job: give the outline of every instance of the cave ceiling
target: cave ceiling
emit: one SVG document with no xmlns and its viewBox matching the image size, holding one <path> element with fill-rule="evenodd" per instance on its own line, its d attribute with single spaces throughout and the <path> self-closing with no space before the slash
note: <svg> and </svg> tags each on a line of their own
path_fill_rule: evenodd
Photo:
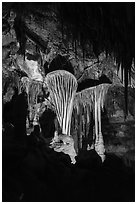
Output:
<svg viewBox="0 0 137 204">
<path fill-rule="evenodd" d="M 134 59 L 135 49 L 135 3 L 100 3 L 90 2 L 86 3 L 80 2 L 60 2 L 40 2 L 42 3 L 34 2 L 7 2 L 2 3 L 2 16 L 3 46 L 6 46 L 8 40 L 7 36 L 13 26 L 15 32 L 14 36 L 20 44 L 20 51 L 23 56 L 27 50 L 34 50 L 35 45 L 44 53 L 46 53 L 46 60 L 50 63 L 56 56 L 58 54 L 64 55 L 71 63 L 74 68 L 75 66 L 75 73 L 76 79 L 80 77 L 80 71 L 94 65 L 99 59 L 101 53 L 105 52 L 107 56 L 113 56 L 118 69 L 124 70 L 125 93 L 127 93 L 129 80 L 129 76 L 131 75 L 132 64 Z M 79 59 L 79 66 L 77 66 L 76 59 Z M 125 94 L 125 98 L 127 99 L 127 94 Z M 3 39 L 6 35 L 6 40 Z M 31 43 L 27 44 L 29 40 Z"/>
<path fill-rule="evenodd" d="M 104 50 L 109 53 L 113 53 L 118 60 L 122 60 L 125 65 L 127 57 L 130 62 L 134 56 L 135 32 L 135 10 L 134 3 L 81 3 L 74 3 L 70 2 L 64 3 L 46 3 L 3 3 L 3 19 L 5 22 L 8 17 L 10 9 L 16 13 L 17 20 L 21 22 L 23 26 L 21 30 L 27 33 L 27 29 L 25 26 L 26 19 L 33 15 L 33 22 L 37 23 L 41 27 L 46 30 L 46 24 L 49 20 L 52 28 L 52 23 L 56 21 L 58 26 L 57 29 L 60 29 L 62 33 L 62 37 L 66 35 L 71 38 L 79 44 L 80 43 L 84 50 L 89 49 L 86 46 L 86 42 L 92 45 L 94 53 L 98 56 Z M 40 38 L 43 33 L 39 33 Z M 43 41 L 39 44 L 42 46 Z M 47 36 L 43 37 L 46 39 Z"/>
</svg>

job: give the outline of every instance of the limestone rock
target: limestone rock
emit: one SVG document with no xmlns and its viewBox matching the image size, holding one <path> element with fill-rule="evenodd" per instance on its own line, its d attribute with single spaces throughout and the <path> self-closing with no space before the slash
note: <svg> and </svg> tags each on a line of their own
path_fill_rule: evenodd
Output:
<svg viewBox="0 0 137 204">
<path fill-rule="evenodd" d="M 72 137 L 70 136 L 68 136 L 63 134 L 59 135 L 56 134 L 51 143 L 51 148 L 55 148 L 53 149 L 57 152 L 62 152 L 69 155 L 73 164 L 75 164 L 76 160 L 75 161 L 76 152 L 74 148 L 74 141 Z"/>
</svg>

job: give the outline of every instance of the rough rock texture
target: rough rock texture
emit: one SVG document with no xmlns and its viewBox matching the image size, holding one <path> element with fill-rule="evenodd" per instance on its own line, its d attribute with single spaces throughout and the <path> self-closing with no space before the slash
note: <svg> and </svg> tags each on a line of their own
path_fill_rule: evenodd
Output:
<svg viewBox="0 0 137 204">
<path fill-rule="evenodd" d="M 122 86 L 116 85 L 111 87 L 110 88 L 107 96 L 105 108 L 105 112 L 107 112 L 107 114 L 102 114 L 102 130 L 105 142 L 105 144 L 106 152 L 113 153 L 114 153 L 120 157 L 122 157 L 124 161 L 128 165 L 133 167 L 134 169 L 135 149 L 135 100 L 134 102 L 135 96 L 134 88 L 129 88 L 129 113 L 127 118 L 125 120 L 125 115 L 124 94 L 124 89 Z"/>
<path fill-rule="evenodd" d="M 76 152 L 74 148 L 74 141 L 72 137 L 72 136 L 63 135 L 63 134 L 61 135 L 55 135 L 51 143 L 51 146 L 50 147 L 54 149 L 57 152 L 62 152 L 70 156 L 71 160 L 71 163 L 75 164 L 76 162 L 75 158 L 76 154 Z"/>
<path fill-rule="evenodd" d="M 26 49 L 28 53 L 34 56 L 38 51 L 38 58 L 34 60 L 29 60 L 33 63 L 30 65 L 37 65 L 38 74 L 41 80 L 44 76 L 44 72 L 48 70 L 49 66 L 52 61 L 57 55 L 61 55 L 65 57 L 68 62 L 70 62 L 74 70 L 74 74 L 79 82 L 80 82 L 88 78 L 94 79 L 98 79 L 101 75 L 101 74 L 105 74 L 112 82 L 112 84 L 108 91 L 107 98 L 105 104 L 106 113 L 102 117 L 102 128 L 105 141 L 106 145 L 106 152 L 112 152 L 121 156 L 127 155 L 131 155 L 130 153 L 134 151 L 134 121 L 135 111 L 134 76 L 134 61 L 132 68 L 131 85 L 132 85 L 129 89 L 129 114 L 127 122 L 124 119 L 125 108 L 124 103 L 124 89 L 122 79 L 121 71 L 117 72 L 117 66 L 113 57 L 114 56 L 107 56 L 107 58 L 105 53 L 101 53 L 98 59 L 95 57 L 94 53 L 88 53 L 88 49 L 92 49 L 90 46 L 87 50 L 86 57 L 83 58 L 83 53 L 81 47 L 77 42 L 75 46 L 72 37 L 64 34 L 62 34 L 61 26 L 58 21 L 55 13 L 50 12 L 47 13 L 47 17 L 43 19 L 44 23 L 42 23 L 32 15 L 26 18 L 25 21 L 27 28 L 27 37 Z M 22 63 L 23 59 L 19 54 L 16 54 L 19 48 L 16 37 L 14 29 L 12 26 L 15 17 L 14 15 L 8 19 L 12 28 L 7 33 L 3 33 L 2 40 L 2 64 L 3 90 L 3 104 L 12 96 L 8 96 L 7 91 L 7 87 L 14 84 L 18 88 L 20 81 L 23 76 L 29 75 L 27 71 L 21 68 L 20 64 Z M 34 74 L 34 70 L 29 69 L 31 73 L 29 74 Z M 43 67 L 46 61 L 47 66 Z M 37 80 L 37 77 L 32 78 Z"/>
</svg>

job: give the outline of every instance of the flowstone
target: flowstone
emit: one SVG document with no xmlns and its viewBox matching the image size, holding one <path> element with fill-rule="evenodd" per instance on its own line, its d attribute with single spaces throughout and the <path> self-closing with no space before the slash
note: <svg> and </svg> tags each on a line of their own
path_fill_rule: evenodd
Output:
<svg viewBox="0 0 137 204">
<path fill-rule="evenodd" d="M 74 164 L 76 163 L 75 156 L 77 155 L 75 150 L 74 147 L 74 141 L 72 137 L 73 136 L 64 135 L 66 134 L 62 134 L 58 135 L 55 131 L 55 135 L 50 144 L 52 145 L 49 147 L 54 149 L 54 151 L 58 152 L 62 152 L 69 155 L 71 159 L 72 162 L 70 162 Z"/>
</svg>

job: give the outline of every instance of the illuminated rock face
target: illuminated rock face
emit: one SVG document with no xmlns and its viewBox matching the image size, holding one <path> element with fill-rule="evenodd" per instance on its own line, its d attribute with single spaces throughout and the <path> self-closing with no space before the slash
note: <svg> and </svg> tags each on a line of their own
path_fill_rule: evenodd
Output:
<svg viewBox="0 0 137 204">
<path fill-rule="evenodd" d="M 23 57 L 19 56 L 17 56 L 17 61 L 16 59 L 17 64 L 20 68 L 20 69 L 26 73 L 31 80 L 41 81 L 42 83 L 43 79 L 43 75 L 42 77 L 40 70 L 39 69 L 39 65 L 37 60 L 29 60 L 26 56 L 24 61 Z"/>
<path fill-rule="evenodd" d="M 74 148 L 74 142 L 73 138 L 69 135 L 69 136 L 64 134 L 60 134 L 60 135 L 55 134 L 55 136 L 52 141 L 51 144 L 51 148 L 52 148 L 57 152 L 62 152 L 69 155 L 71 159 L 71 161 L 74 165 L 76 163 L 75 156 L 76 156 L 76 152 Z"/>
<path fill-rule="evenodd" d="M 26 63 L 28 67 L 31 71 L 31 79 L 37 80 L 38 81 L 42 81 L 43 79 L 42 75 L 41 74 L 38 69 L 38 62 L 37 61 L 29 60 L 26 59 Z"/>
</svg>

